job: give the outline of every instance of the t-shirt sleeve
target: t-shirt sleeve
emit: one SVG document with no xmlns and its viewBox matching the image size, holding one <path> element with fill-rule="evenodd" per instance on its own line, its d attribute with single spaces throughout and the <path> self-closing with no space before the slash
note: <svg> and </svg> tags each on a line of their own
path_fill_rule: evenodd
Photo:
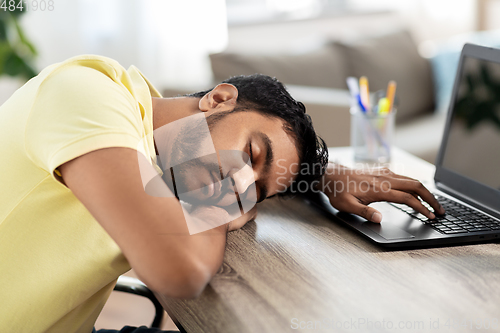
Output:
<svg viewBox="0 0 500 333">
<path fill-rule="evenodd" d="M 25 141 L 26 152 L 35 164 L 53 175 L 57 167 L 75 158 L 95 150 L 111 147 L 125 147 L 136 149 L 143 135 L 144 128 L 138 104 L 129 91 L 122 85 L 114 81 L 104 73 L 88 67 L 73 65 L 57 69 L 52 73 L 41 83 L 26 124 Z"/>
</svg>

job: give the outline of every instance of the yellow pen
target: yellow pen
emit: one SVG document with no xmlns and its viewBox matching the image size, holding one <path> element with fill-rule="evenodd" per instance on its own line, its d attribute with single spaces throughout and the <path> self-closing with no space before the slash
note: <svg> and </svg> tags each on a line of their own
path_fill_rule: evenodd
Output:
<svg viewBox="0 0 500 333">
<path fill-rule="evenodd" d="M 359 80 L 360 96 L 361 100 L 367 111 L 370 111 L 371 107 L 370 108 L 369 91 L 368 80 L 366 76 L 362 76 Z"/>
<path fill-rule="evenodd" d="M 388 98 L 384 97 L 380 99 L 378 105 L 378 112 L 381 114 L 385 114 L 389 112 L 390 110 L 389 102 Z"/>
<path fill-rule="evenodd" d="M 394 103 L 395 94 L 396 88 L 396 82 L 392 80 L 390 80 L 388 86 L 386 96 L 389 101 L 389 105 L 388 112 L 392 111 Z"/>
</svg>

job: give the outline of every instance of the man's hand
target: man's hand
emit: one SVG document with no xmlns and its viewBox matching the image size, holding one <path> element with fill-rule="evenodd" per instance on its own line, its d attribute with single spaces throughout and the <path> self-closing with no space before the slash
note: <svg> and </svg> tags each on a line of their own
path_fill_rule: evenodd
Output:
<svg viewBox="0 0 500 333">
<path fill-rule="evenodd" d="M 236 212 L 228 207 L 208 206 L 200 205 L 189 211 L 188 224 L 191 223 L 196 230 L 196 224 L 199 224 L 204 230 L 220 226 L 224 224 L 226 227 L 227 231 L 233 231 L 239 229 L 245 225 L 246 223 L 255 219 L 257 215 L 257 206 L 255 206 L 246 213 L 236 218 L 233 217 L 241 214 L 238 206 Z"/>
<path fill-rule="evenodd" d="M 244 226 L 247 222 L 252 221 L 256 218 L 257 214 L 257 206 L 255 206 L 250 210 L 244 214 L 240 217 L 234 220 L 229 223 L 228 231 L 233 231 L 239 229 Z"/>
<path fill-rule="evenodd" d="M 324 188 L 319 188 L 328 196 L 332 206 L 341 211 L 358 215 L 370 221 L 379 223 L 382 219 L 382 213 L 367 205 L 373 202 L 384 201 L 406 204 L 432 220 L 436 216 L 424 206 L 419 199 L 420 198 L 431 206 L 437 214 L 444 214 L 444 210 L 432 194 L 427 190 L 423 184 L 414 179 L 396 174 L 386 168 L 365 170 L 351 169 L 338 165 L 330 163 L 328 167 L 322 183 Z"/>
</svg>

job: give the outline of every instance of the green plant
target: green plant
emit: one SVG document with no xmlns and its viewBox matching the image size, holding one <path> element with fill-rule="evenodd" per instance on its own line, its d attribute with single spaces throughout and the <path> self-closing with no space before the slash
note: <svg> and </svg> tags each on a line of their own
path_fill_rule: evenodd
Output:
<svg viewBox="0 0 500 333">
<path fill-rule="evenodd" d="M 37 74 L 36 70 L 33 67 L 32 63 L 37 53 L 35 48 L 25 35 L 19 23 L 19 17 L 25 12 L 26 8 L 16 8 L 11 11 L 0 7 L 0 75 L 20 76 L 29 79 Z"/>
<path fill-rule="evenodd" d="M 465 127 L 470 131 L 474 130 L 478 125 L 485 122 L 489 122 L 496 126 L 500 131 L 500 112 L 498 107 L 500 104 L 500 80 L 491 74 L 497 72 L 499 68 L 489 68 L 484 64 L 480 64 L 480 71 L 472 71 L 464 75 L 464 90 L 457 100 L 456 105 L 456 117 L 464 122 Z"/>
</svg>

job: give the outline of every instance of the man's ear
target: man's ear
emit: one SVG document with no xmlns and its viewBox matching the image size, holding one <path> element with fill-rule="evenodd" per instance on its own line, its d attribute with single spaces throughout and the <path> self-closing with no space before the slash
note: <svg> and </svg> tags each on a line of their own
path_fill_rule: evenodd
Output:
<svg viewBox="0 0 500 333">
<path fill-rule="evenodd" d="M 199 102 L 199 109 L 203 112 L 208 112 L 225 111 L 233 109 L 236 104 L 237 99 L 238 95 L 238 90 L 233 84 L 222 83 L 217 85 L 214 89 L 202 97 Z"/>
</svg>

